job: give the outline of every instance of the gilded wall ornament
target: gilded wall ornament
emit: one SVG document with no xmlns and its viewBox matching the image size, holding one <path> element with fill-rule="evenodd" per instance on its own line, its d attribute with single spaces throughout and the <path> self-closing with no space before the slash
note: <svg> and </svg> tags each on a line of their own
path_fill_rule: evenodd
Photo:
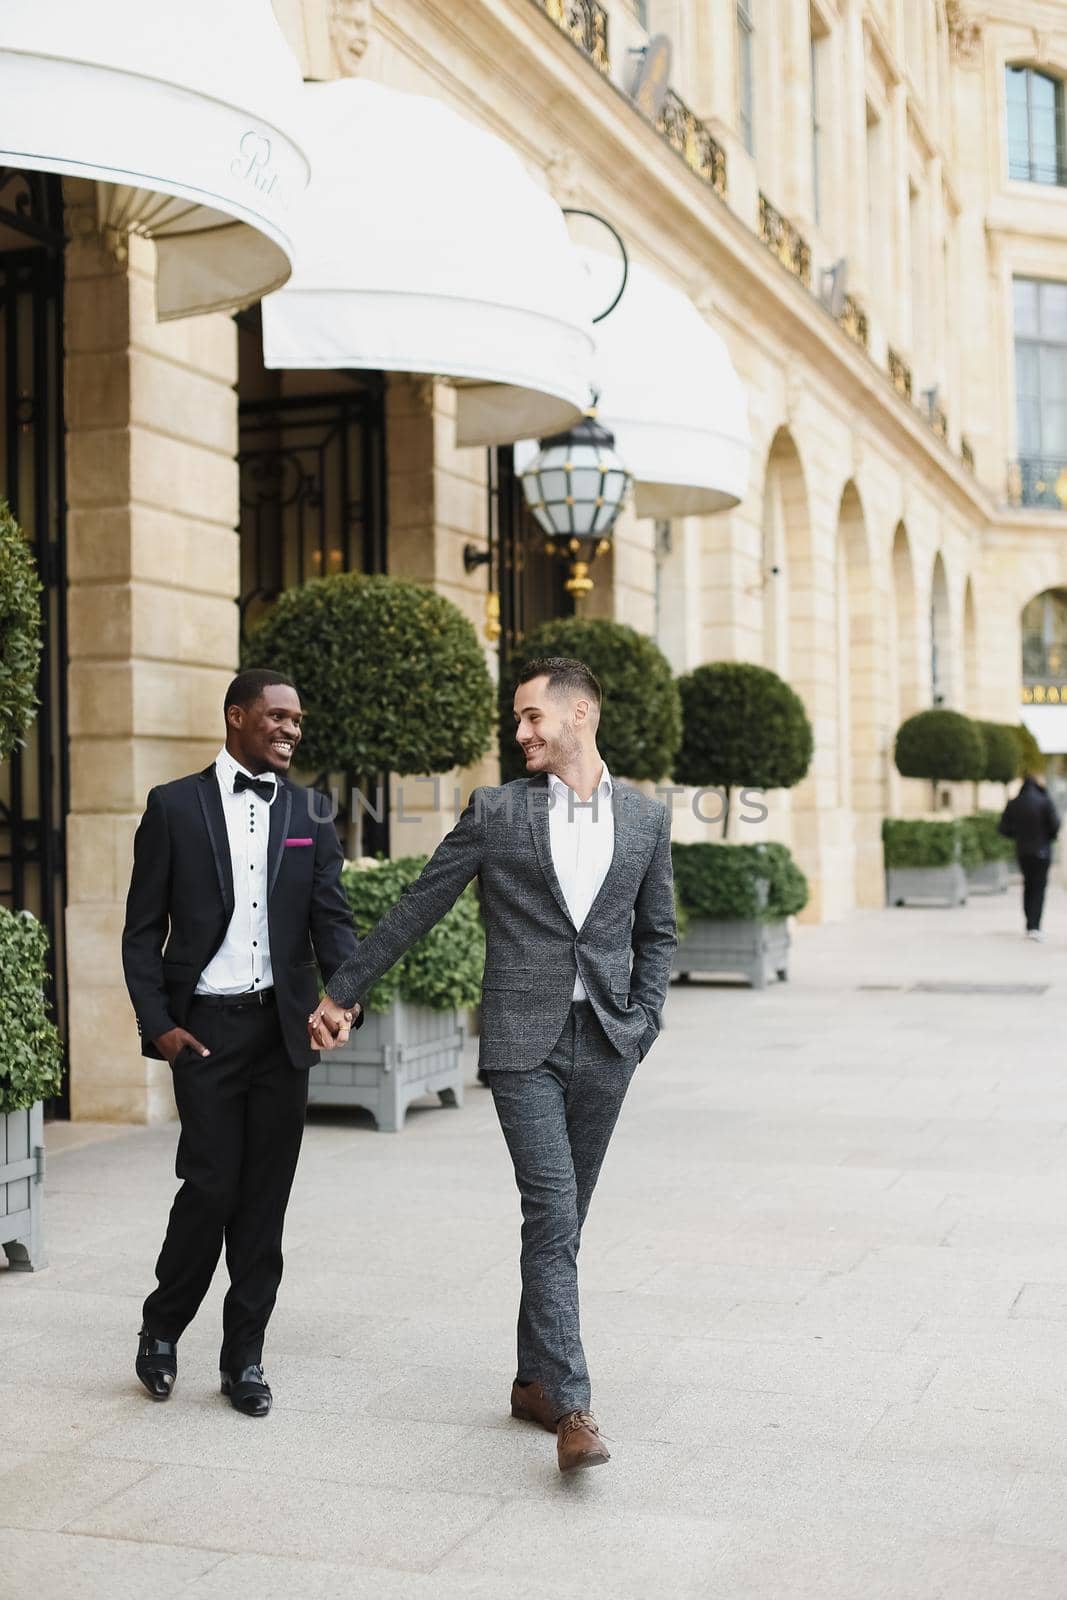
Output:
<svg viewBox="0 0 1067 1600">
<path fill-rule="evenodd" d="M 978 60 L 981 38 L 981 29 L 978 23 L 969 19 L 965 11 L 961 0 L 946 0 L 945 14 L 949 37 L 954 57 L 961 65 L 973 65 Z"/>
<path fill-rule="evenodd" d="M 350 75 L 358 70 L 368 45 L 372 11 L 372 0 L 331 0 L 329 29 L 332 52 L 339 71 L 342 75 Z"/>
</svg>

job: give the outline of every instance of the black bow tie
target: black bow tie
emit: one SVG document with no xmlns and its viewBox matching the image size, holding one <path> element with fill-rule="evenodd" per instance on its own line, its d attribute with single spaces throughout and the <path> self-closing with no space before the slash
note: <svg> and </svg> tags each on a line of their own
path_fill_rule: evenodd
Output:
<svg viewBox="0 0 1067 1600">
<path fill-rule="evenodd" d="M 269 804 L 275 796 L 275 782 L 267 779 L 255 779 L 238 770 L 234 776 L 233 793 L 238 794 L 245 790 L 253 790 L 260 799 Z"/>
</svg>

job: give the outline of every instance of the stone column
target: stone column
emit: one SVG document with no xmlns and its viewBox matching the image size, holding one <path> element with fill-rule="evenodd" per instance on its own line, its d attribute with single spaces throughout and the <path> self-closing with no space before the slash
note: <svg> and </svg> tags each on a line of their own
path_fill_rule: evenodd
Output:
<svg viewBox="0 0 1067 1600">
<path fill-rule="evenodd" d="M 485 636 L 487 588 L 484 566 L 468 575 L 462 559 L 466 543 L 484 544 L 488 530 L 487 451 L 483 448 L 458 449 L 455 443 L 455 389 L 432 378 L 390 374 L 386 397 L 388 564 L 390 575 L 428 584 L 451 600 L 470 619 L 485 647 L 491 673 L 496 676 L 496 649 Z M 391 852 L 394 857 L 432 851 L 456 819 L 457 810 L 475 786 L 500 781 L 495 742 L 477 768 L 429 777 L 409 776 L 391 781 Z"/>
<path fill-rule="evenodd" d="M 216 315 L 161 325 L 155 321 L 153 246 L 131 238 L 128 259 L 118 259 L 96 236 L 93 185 L 74 181 L 65 186 L 72 242 L 68 249 L 65 329 L 69 580 L 71 795 L 67 936 L 69 953 L 71 1104 L 73 1117 L 150 1123 L 174 1115 L 168 1067 L 143 1059 L 121 970 L 120 942 L 134 831 L 150 787 L 206 765 L 222 740 L 222 696 L 237 659 L 236 339 L 232 319 Z"/>
</svg>

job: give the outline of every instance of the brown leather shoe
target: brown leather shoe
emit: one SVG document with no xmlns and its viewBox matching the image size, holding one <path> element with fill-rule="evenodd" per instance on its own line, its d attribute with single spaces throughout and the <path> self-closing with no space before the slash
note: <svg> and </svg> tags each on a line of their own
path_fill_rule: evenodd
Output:
<svg viewBox="0 0 1067 1600">
<path fill-rule="evenodd" d="M 557 1450 L 559 1470 L 563 1473 L 606 1463 L 610 1458 L 610 1454 L 600 1437 L 595 1418 L 589 1412 L 575 1411 L 560 1418 L 557 1427 Z"/>
<path fill-rule="evenodd" d="M 521 1386 L 516 1380 L 513 1384 L 511 1395 L 511 1415 L 516 1418 L 536 1423 L 553 1434 L 557 1433 L 556 1408 L 549 1400 L 540 1383 L 535 1381 Z"/>
</svg>

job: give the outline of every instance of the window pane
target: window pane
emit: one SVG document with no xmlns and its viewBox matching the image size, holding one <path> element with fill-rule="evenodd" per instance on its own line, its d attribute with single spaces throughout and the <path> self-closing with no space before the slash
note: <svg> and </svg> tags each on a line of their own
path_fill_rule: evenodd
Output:
<svg viewBox="0 0 1067 1600">
<path fill-rule="evenodd" d="M 1040 456 L 1041 450 L 1040 413 L 1038 402 L 1020 397 L 1017 410 L 1018 432 L 1018 448 L 1019 456 L 1024 459 Z"/>
<path fill-rule="evenodd" d="M 1067 284 L 1050 282 L 1046 282 L 1039 285 L 1039 318 L 1040 334 L 1043 339 L 1067 340 Z"/>
<path fill-rule="evenodd" d="M 1031 99 L 1035 115 L 1035 126 L 1039 115 L 1044 116 L 1054 114 L 1056 84 L 1052 79 L 1038 73 L 1030 73 Z"/>
<path fill-rule="evenodd" d="M 1064 351 L 1044 347 L 1041 351 L 1040 376 L 1040 397 L 1045 404 L 1067 401 L 1067 362 Z"/>
<path fill-rule="evenodd" d="M 1006 73 L 1006 95 L 1009 106 L 1026 105 L 1027 94 L 1026 85 L 1027 74 L 1025 69 L 1014 67 L 1008 67 Z"/>
<path fill-rule="evenodd" d="M 1035 280 L 1016 278 L 1013 283 L 1015 331 L 1017 335 L 1036 335 L 1038 330 L 1037 294 L 1038 286 Z"/>
</svg>

